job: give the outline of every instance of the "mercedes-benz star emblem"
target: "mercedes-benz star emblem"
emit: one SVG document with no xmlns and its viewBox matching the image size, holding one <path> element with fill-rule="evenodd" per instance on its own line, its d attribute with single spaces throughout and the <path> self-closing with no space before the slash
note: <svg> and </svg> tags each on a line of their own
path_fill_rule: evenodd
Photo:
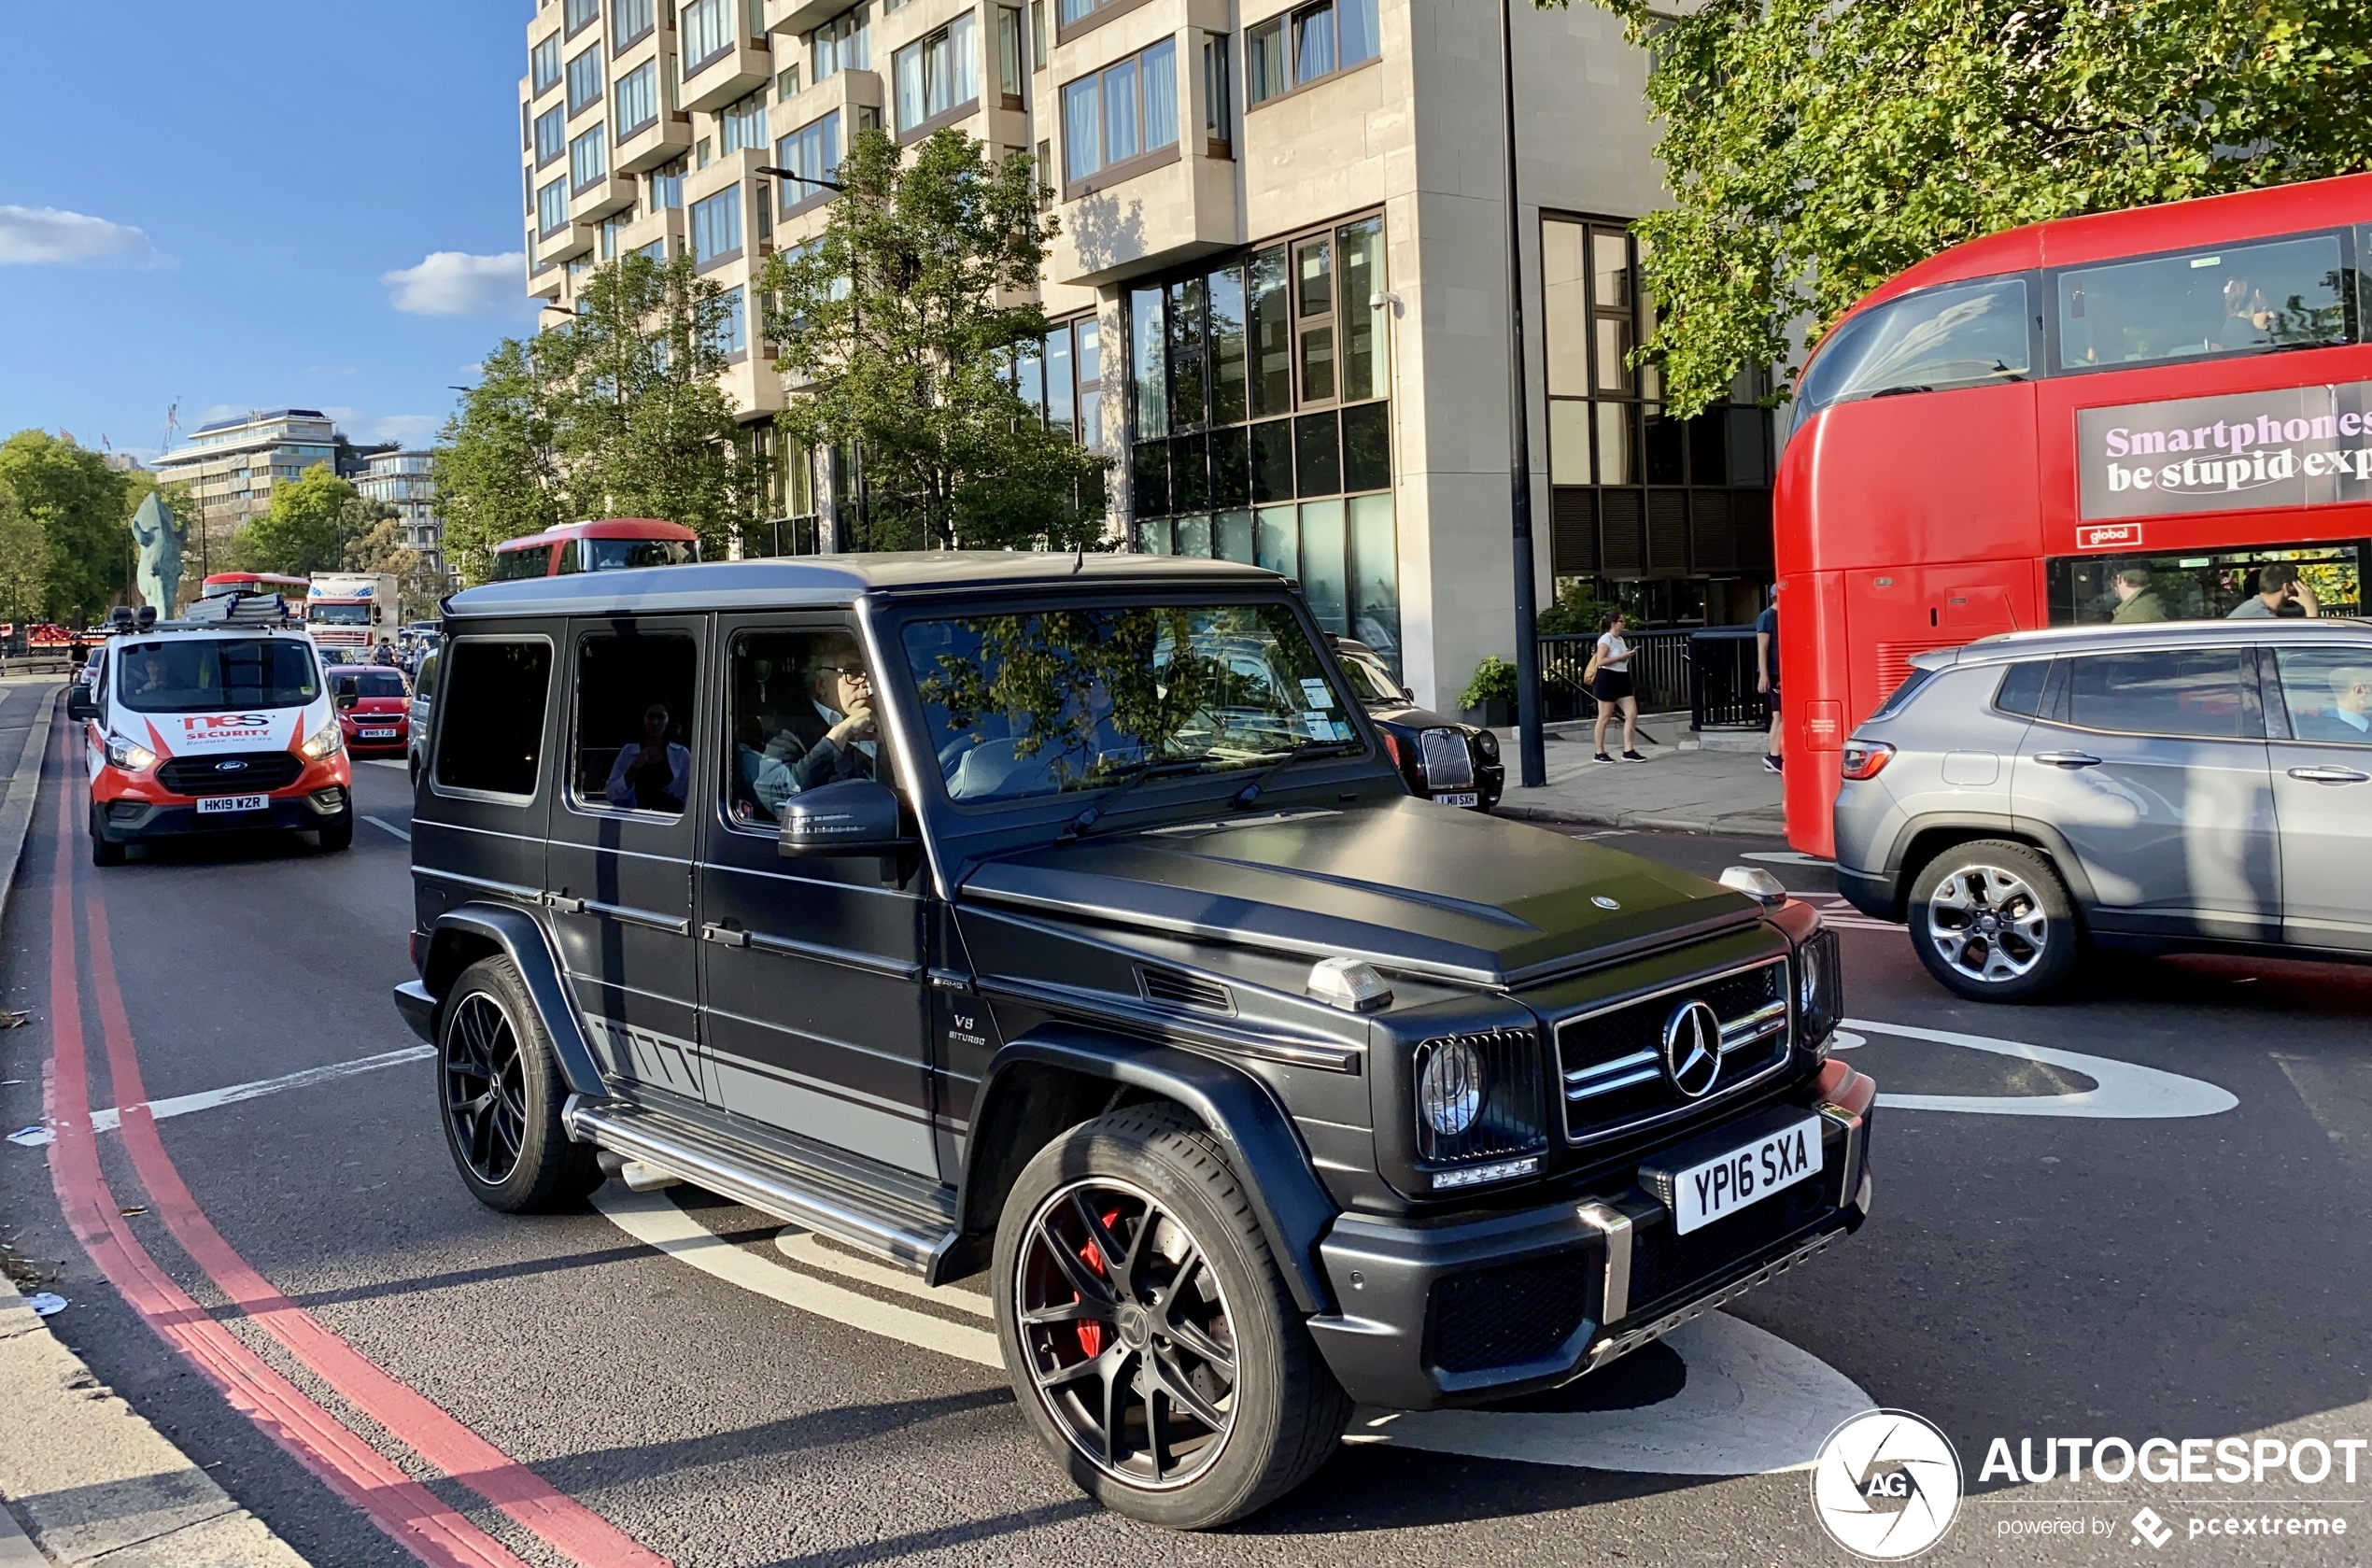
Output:
<svg viewBox="0 0 2372 1568">
<path fill-rule="evenodd" d="M 1675 1089 L 1687 1099 L 1701 1098 L 1712 1090 L 1720 1071 L 1720 1022 L 1711 1007 L 1703 1000 L 1690 999 L 1672 1013 L 1665 1026 L 1662 1050 L 1664 1072 Z"/>
<path fill-rule="evenodd" d="M 1592 896 L 1591 902 L 1602 910 L 1612 911 L 1619 910 L 1620 904 L 1616 898 L 1603 895 Z"/>
</svg>

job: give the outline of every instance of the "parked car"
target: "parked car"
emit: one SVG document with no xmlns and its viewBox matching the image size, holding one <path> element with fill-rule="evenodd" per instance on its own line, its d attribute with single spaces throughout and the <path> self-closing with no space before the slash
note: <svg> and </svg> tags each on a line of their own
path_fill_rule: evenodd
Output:
<svg viewBox="0 0 2372 1568">
<path fill-rule="evenodd" d="M 410 690 L 401 671 L 390 667 L 340 666 L 325 671 L 348 750 L 358 756 L 376 753 L 408 754 Z"/>
<path fill-rule="evenodd" d="M 937 552 L 691 565 L 494 583 L 451 599 L 413 841 L 416 968 L 395 1001 L 439 1055 L 437 1112 L 462 1184 L 501 1211 L 573 1202 L 614 1172 L 639 1189 L 689 1181 L 942 1283 L 983 1274 L 1021 1417 L 1089 1494 L 1136 1518 L 1188 1529 L 1235 1519 L 1290 1490 L 1331 1454 L 1356 1402 L 1411 1410 L 1517 1396 L 1589 1373 L 1855 1231 L 1868 1213 L 1871 1081 L 1828 1052 L 1843 1004 L 1836 937 L 1765 872 L 1737 868 L 1717 883 L 1581 840 L 1414 801 L 1297 589 L 1252 567 L 1177 557 Z"/>
<path fill-rule="evenodd" d="M 1401 684 L 1380 654 L 1364 642 L 1344 638 L 1329 639 L 1356 695 L 1385 742 L 1387 751 L 1413 795 L 1441 803 L 1489 812 L 1504 794 L 1504 775 L 1498 740 L 1490 729 L 1455 721 L 1416 704 L 1412 692 Z"/>
<path fill-rule="evenodd" d="M 2064 987 L 2085 946 L 2144 952 L 2216 949 L 2366 961 L 2372 953 L 2372 621 L 2260 619 L 2076 628 L 2006 635 L 1913 658 L 1913 673 L 1846 742 L 1834 817 L 1839 890 L 1864 912 L 1909 924 L 1914 952 L 1932 975 L 1956 994 L 1978 1000 L 2033 1001 Z"/>
<path fill-rule="evenodd" d="M 406 721 L 407 767 L 410 779 L 417 792 L 426 760 L 433 707 L 433 695 L 440 657 L 439 651 L 431 650 L 423 658 L 413 685 Z"/>
</svg>

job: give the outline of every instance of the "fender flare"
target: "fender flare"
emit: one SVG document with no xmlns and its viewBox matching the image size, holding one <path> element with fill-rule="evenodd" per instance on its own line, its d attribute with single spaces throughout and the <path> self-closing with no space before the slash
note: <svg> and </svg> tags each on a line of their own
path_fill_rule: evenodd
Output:
<svg viewBox="0 0 2372 1568">
<path fill-rule="evenodd" d="M 1333 1294 L 1316 1250 L 1340 1211 L 1318 1180 L 1293 1124 L 1263 1084 L 1235 1068 L 1194 1052 L 1070 1025 L 1046 1024 L 1000 1047 L 984 1074 L 975 1105 L 956 1209 L 965 1234 L 994 1230 L 996 1215 L 973 1213 L 990 1200 L 974 1190 L 979 1151 L 992 1142 L 1000 1120 L 1022 1091 L 1017 1067 L 1041 1066 L 1167 1097 L 1189 1110 L 1221 1142 L 1278 1259 L 1296 1305 L 1306 1314 L 1333 1311 Z"/>
<path fill-rule="evenodd" d="M 2059 830 L 2039 820 L 2004 813 L 1947 812 L 1926 813 L 1905 821 L 1897 833 L 1887 855 L 1887 875 L 1899 911 L 1906 908 L 1914 869 L 1906 864 L 1907 851 L 1921 834 L 1936 829 L 1976 830 L 1983 836 L 2032 841 L 2053 862 L 2081 913 L 2098 902 L 2081 861 Z"/>
<path fill-rule="evenodd" d="M 522 909 L 487 902 L 468 902 L 444 912 L 432 925 L 423 980 L 439 975 L 439 950 L 460 933 L 495 943 L 521 978 L 553 1046 L 571 1091 L 599 1097 L 609 1093 L 562 976 L 560 963 L 541 923 Z M 440 1004 L 450 986 L 449 977 L 435 997 Z"/>
</svg>

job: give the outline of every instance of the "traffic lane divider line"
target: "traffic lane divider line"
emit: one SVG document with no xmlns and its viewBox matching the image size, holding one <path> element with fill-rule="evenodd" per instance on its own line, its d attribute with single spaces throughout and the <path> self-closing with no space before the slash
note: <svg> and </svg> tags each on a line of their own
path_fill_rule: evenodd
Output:
<svg viewBox="0 0 2372 1568">
<path fill-rule="evenodd" d="M 433 1057 L 435 1048 L 421 1044 L 347 1062 L 330 1064 L 273 1078 L 144 1103 L 151 1120 L 163 1120 L 239 1103 L 292 1089 L 307 1087 L 366 1072 Z M 119 1131 L 123 1108 L 106 1108 L 90 1113 L 93 1132 Z"/>
<path fill-rule="evenodd" d="M 127 1150 L 156 1210 L 185 1250 L 252 1322 L 285 1347 L 302 1364 L 396 1438 L 555 1548 L 589 1568 L 671 1568 L 669 1560 L 643 1547 L 592 1509 L 567 1495 L 423 1395 L 397 1379 L 288 1298 L 232 1248 L 197 1204 L 170 1157 L 145 1106 L 137 1054 L 112 955 L 102 891 L 94 888 L 85 906 L 89 960 L 111 1077 L 119 1096 L 132 1096 L 120 1126 Z"/>
<path fill-rule="evenodd" d="M 375 815 L 365 814 L 362 819 L 408 844 L 412 840 L 412 834 L 407 830 L 397 826 Z"/>
<path fill-rule="evenodd" d="M 44 1107 L 58 1133 L 50 1162 L 53 1189 L 70 1228 L 102 1274 L 167 1346 L 175 1349 L 242 1415 L 335 1494 L 361 1512 L 381 1533 L 432 1568 L 528 1568 L 487 1533 L 416 1482 L 268 1363 L 183 1291 L 131 1232 L 99 1163 L 95 1137 L 89 1131 L 87 1052 L 74 941 L 71 791 L 61 790 L 50 921 L 50 1059 L 44 1072 Z"/>
</svg>

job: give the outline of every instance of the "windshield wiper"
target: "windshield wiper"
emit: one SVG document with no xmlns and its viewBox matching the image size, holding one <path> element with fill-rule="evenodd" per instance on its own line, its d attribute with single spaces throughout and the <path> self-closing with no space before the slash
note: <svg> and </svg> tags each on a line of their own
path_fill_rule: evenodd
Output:
<svg viewBox="0 0 2372 1568">
<path fill-rule="evenodd" d="M 1255 803 L 1266 787 L 1280 772 L 1300 762 L 1322 756 L 1364 753 L 1364 742 L 1306 742 L 1271 765 L 1236 793 L 1233 802 L 1237 809 L 1247 809 Z"/>
<path fill-rule="evenodd" d="M 1120 781 L 1105 789 L 1067 824 L 1056 841 L 1067 841 L 1083 836 L 1125 796 L 1145 780 L 1159 776 L 1202 770 L 1207 759 L 1198 757 L 1142 763 L 1131 769 Z"/>
</svg>

